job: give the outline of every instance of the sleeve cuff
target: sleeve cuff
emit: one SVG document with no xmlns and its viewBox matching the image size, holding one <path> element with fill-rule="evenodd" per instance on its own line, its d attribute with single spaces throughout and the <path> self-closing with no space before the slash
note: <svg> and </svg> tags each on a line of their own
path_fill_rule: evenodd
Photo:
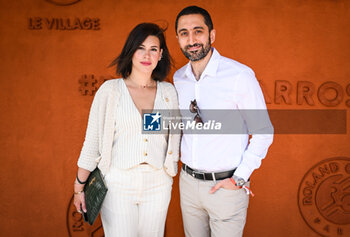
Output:
<svg viewBox="0 0 350 237">
<path fill-rule="evenodd" d="M 251 170 L 247 167 L 241 164 L 242 165 L 239 165 L 234 173 L 234 175 L 235 175 L 242 178 L 246 181 L 248 180 L 251 175 L 253 171 Z"/>
<path fill-rule="evenodd" d="M 168 156 L 167 157 L 165 160 L 164 165 L 165 170 L 168 175 L 172 177 L 176 176 L 178 167 L 177 168 L 177 163 L 176 161 L 172 161 L 174 160 Z"/>
<path fill-rule="evenodd" d="M 96 168 L 97 164 L 96 162 L 87 162 L 89 163 L 84 162 L 80 159 L 79 159 L 77 164 L 79 168 L 82 168 L 90 171 L 91 172 Z"/>
</svg>

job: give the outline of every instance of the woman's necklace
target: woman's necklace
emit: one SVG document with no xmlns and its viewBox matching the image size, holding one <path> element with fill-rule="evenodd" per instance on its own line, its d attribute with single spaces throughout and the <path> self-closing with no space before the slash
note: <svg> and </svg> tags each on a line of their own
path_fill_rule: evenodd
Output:
<svg viewBox="0 0 350 237">
<path fill-rule="evenodd" d="M 156 82 L 152 79 L 151 83 L 145 84 L 140 84 L 136 83 L 133 79 L 129 77 L 129 80 L 136 86 L 140 88 L 144 88 L 142 89 L 148 88 L 152 88 L 156 87 Z"/>
</svg>

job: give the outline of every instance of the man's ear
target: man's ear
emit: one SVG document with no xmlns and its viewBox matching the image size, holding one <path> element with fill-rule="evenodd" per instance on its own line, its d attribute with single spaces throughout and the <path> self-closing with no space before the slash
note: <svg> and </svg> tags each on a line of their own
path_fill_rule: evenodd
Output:
<svg viewBox="0 0 350 237">
<path fill-rule="evenodd" d="M 212 43 L 214 43 L 216 34 L 216 30 L 214 29 L 212 29 L 210 33 L 211 44 Z"/>
</svg>

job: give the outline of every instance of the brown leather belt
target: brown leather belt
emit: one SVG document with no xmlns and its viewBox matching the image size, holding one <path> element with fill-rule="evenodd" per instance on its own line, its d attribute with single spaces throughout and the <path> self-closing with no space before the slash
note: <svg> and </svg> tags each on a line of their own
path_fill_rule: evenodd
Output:
<svg viewBox="0 0 350 237">
<path fill-rule="evenodd" d="M 228 171 L 213 173 L 207 173 L 196 170 L 191 168 L 185 164 L 183 164 L 182 167 L 182 169 L 193 177 L 202 180 L 222 180 L 227 178 L 231 178 L 233 176 L 234 172 L 236 169 Z"/>
</svg>

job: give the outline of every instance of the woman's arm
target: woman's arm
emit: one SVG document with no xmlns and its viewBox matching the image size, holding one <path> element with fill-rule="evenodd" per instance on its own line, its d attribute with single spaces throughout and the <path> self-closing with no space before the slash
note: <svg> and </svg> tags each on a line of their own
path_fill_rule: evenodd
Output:
<svg viewBox="0 0 350 237">
<path fill-rule="evenodd" d="M 100 156 L 99 149 L 99 109 L 103 93 L 102 86 L 101 86 L 96 93 L 93 100 L 90 110 L 87 128 L 84 142 L 78 161 L 78 167 L 77 176 L 74 182 L 74 205 L 79 213 L 82 209 L 86 213 L 85 198 L 84 189 L 85 183 L 90 173 L 96 166 L 98 162 L 95 160 Z"/>
</svg>

